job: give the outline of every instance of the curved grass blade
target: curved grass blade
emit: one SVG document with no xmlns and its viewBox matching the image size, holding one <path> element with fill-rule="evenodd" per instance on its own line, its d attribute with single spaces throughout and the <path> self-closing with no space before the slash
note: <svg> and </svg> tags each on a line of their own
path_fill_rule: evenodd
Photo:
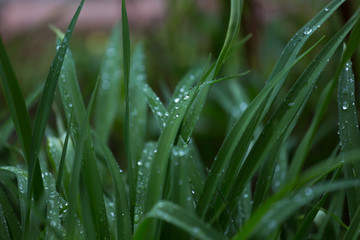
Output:
<svg viewBox="0 0 360 240">
<path fill-rule="evenodd" d="M 95 134 L 96 139 L 102 150 L 105 156 L 105 159 L 110 170 L 110 171 L 114 186 L 115 208 L 114 217 L 116 221 L 116 227 L 117 239 L 122 239 L 126 240 L 131 239 L 132 229 L 130 217 L 129 204 L 126 189 L 125 183 L 121 174 L 122 171 L 120 170 L 118 165 L 115 159 L 110 150 L 102 140 Z"/>
<path fill-rule="evenodd" d="M 358 206 L 356 212 L 354 213 L 352 219 L 351 217 L 351 222 L 349 227 L 346 232 L 343 238 L 343 240 L 354 240 L 358 239 L 360 232 L 360 206 Z"/>
<path fill-rule="evenodd" d="M 329 192 L 338 190 L 343 189 L 354 186 L 359 185 L 359 182 L 353 181 L 338 181 L 336 182 L 321 184 L 312 187 L 308 187 L 279 200 L 274 201 L 278 196 L 272 197 L 267 201 L 255 212 L 247 223 L 237 235 L 233 238 L 234 240 L 247 239 L 252 236 L 256 234 L 256 235 L 264 237 L 275 230 L 290 216 L 298 209 L 319 196 L 325 192 Z M 283 211 L 284 208 L 287 211 Z"/>
<path fill-rule="evenodd" d="M 160 201 L 146 214 L 146 218 L 140 224 L 137 231 L 134 236 L 133 240 L 138 240 L 143 239 L 148 237 L 149 226 L 148 221 L 152 221 L 150 218 L 160 219 L 174 225 L 188 233 L 192 236 L 198 239 L 206 240 L 217 239 L 227 239 L 223 235 L 217 232 L 203 222 L 193 214 L 190 213 L 186 210 L 170 202 L 164 201 Z"/>
<path fill-rule="evenodd" d="M 135 197 L 136 181 L 136 160 L 131 159 L 132 155 L 132 151 L 136 149 L 132 149 L 130 135 L 130 98 L 129 94 L 130 68 L 130 40 L 129 25 L 128 20 L 125 0 L 121 0 L 121 11 L 122 27 L 123 61 L 124 80 L 125 92 L 125 108 L 124 131 L 124 138 L 125 150 L 127 161 L 129 180 L 130 202 L 130 209 L 131 215 L 132 217 L 136 199 Z"/>
<path fill-rule="evenodd" d="M 57 173 L 56 186 L 56 191 L 60 193 L 62 185 L 62 181 L 64 172 L 65 161 L 67 150 L 70 133 L 70 129 L 72 129 L 69 127 L 66 134 L 65 140 L 62 151 L 61 155 L 60 162 Z M 72 118 L 73 114 L 71 114 L 70 120 L 69 122 L 69 126 L 71 126 L 72 122 Z"/>
<path fill-rule="evenodd" d="M 22 229 L 21 231 L 21 226 L 14 210 L 12 205 L 7 196 L 2 186 L 0 186 L 0 207 L 6 220 L 4 219 L 8 224 L 10 232 L 14 240 L 15 239 L 21 239 Z M 6 236 L 6 233 L 4 233 L 4 236 Z"/>
<path fill-rule="evenodd" d="M 154 142 L 147 142 L 144 147 L 140 161 L 138 163 L 138 175 L 136 193 L 136 201 L 134 213 L 134 233 L 137 228 L 139 223 L 144 216 L 145 202 L 147 189 L 149 184 L 149 180 L 150 170 L 153 163 L 154 156 L 156 151 L 157 144 Z"/>
<path fill-rule="evenodd" d="M 143 90 L 146 83 L 145 60 L 144 48 L 142 44 L 138 44 L 135 48 L 132 56 L 131 63 L 130 75 L 129 90 L 130 112 L 129 121 L 129 126 L 131 130 L 129 134 L 129 143 L 134 151 L 131 151 L 132 156 L 131 157 L 132 161 L 136 163 L 138 162 L 141 156 L 141 151 L 144 146 L 145 137 L 146 133 L 147 113 L 147 105 L 145 96 Z M 137 179 L 137 172 L 134 172 L 134 178 Z"/>
<path fill-rule="evenodd" d="M 165 189 L 166 184 L 167 172 L 169 162 L 169 158 L 172 147 L 174 143 L 182 121 L 187 109 L 194 98 L 195 90 L 189 92 L 189 99 L 184 98 L 179 101 L 167 119 L 166 125 L 163 130 L 159 138 L 157 147 L 152 166 L 151 166 L 148 186 L 146 196 L 144 212 L 147 213 L 158 201 L 162 199 Z M 152 221 L 148 221 L 151 223 L 152 227 L 150 227 L 151 231 L 149 234 L 150 238 L 155 237 L 156 226 L 156 222 Z"/>
<path fill-rule="evenodd" d="M 245 153 L 236 153 L 231 161 L 230 158 L 234 151 L 235 147 L 230 151 L 229 147 L 232 145 L 238 145 L 239 142 L 241 146 L 237 146 L 236 149 L 242 149 L 246 150 L 248 147 L 257 123 L 262 120 L 279 91 L 285 79 L 286 74 L 282 75 L 282 81 L 278 79 L 279 74 L 283 69 L 292 64 L 293 61 L 307 40 L 326 19 L 331 16 L 336 9 L 344 2 L 337 0 L 330 3 L 301 29 L 297 32 L 287 45 L 276 64 L 269 78 L 268 83 L 275 81 L 280 83 L 272 90 L 272 94 L 268 96 L 266 104 L 260 104 L 258 105 L 260 116 L 257 113 L 250 122 L 254 126 L 252 127 L 247 127 L 245 132 L 240 134 L 236 137 L 232 136 L 232 139 L 228 137 L 224 142 L 214 162 L 217 166 L 213 165 L 211 173 L 215 173 L 210 177 L 212 182 L 219 182 L 223 174 L 221 173 L 222 169 L 227 169 L 225 175 L 227 176 L 224 180 L 225 184 L 222 188 L 228 189 L 233 182 L 234 176 L 242 163 L 241 159 Z M 241 117 L 234 126 L 232 131 L 236 131 L 236 124 L 244 124 L 246 127 L 249 124 L 240 121 Z M 215 187 L 210 194 L 206 194 L 205 199 L 214 194 Z M 222 156 L 221 149 L 225 149 L 226 156 Z M 228 168 L 226 167 L 230 160 L 230 164 Z M 205 204 L 205 208 L 207 208 L 209 204 Z M 210 186 L 214 184 L 206 184 Z M 218 178 L 217 180 L 213 178 Z"/>
<path fill-rule="evenodd" d="M 6 240 L 10 239 L 10 236 L 8 228 L 6 219 L 5 218 L 4 213 L 2 209 L 2 207 L 0 204 L 0 239 L 2 240 Z"/>
<path fill-rule="evenodd" d="M 1 36 L 0 38 L 0 74 L 3 88 L 10 114 L 13 120 L 17 135 L 19 139 L 27 164 L 29 164 L 30 151 L 31 145 L 31 140 L 32 130 L 31 126 L 30 119 L 22 93 L 9 59 L 6 53 L 4 45 Z"/>
<path fill-rule="evenodd" d="M 50 68 L 44 89 L 37 111 L 35 119 L 33 135 L 32 135 L 30 152 L 28 172 L 28 190 L 27 194 L 28 203 L 27 218 L 27 223 L 30 217 L 30 205 L 31 199 L 34 190 L 35 199 L 39 197 L 43 191 L 43 187 L 41 182 L 40 170 L 38 171 L 35 169 L 39 169 L 37 160 L 39 152 L 45 131 L 53 100 L 62 65 L 69 43 L 74 27 L 83 5 L 84 0 L 82 0 L 70 24 L 63 40 L 58 50 Z M 34 186 L 34 182 L 39 183 Z M 30 226 L 28 223 L 26 226 Z M 24 230 L 27 232 L 27 229 Z"/>
<path fill-rule="evenodd" d="M 162 103 L 160 99 L 152 89 L 151 87 L 146 84 L 145 85 L 143 89 L 144 93 L 148 104 L 154 116 L 157 121 L 161 131 L 162 131 L 164 127 L 166 124 L 166 120 L 169 115 L 169 113 L 166 109 L 164 105 Z"/>
<path fill-rule="evenodd" d="M 276 76 L 274 81 L 269 82 L 248 106 L 245 111 L 236 122 L 223 143 L 216 157 L 208 177 L 206 180 L 205 186 L 198 208 L 199 213 L 204 217 L 207 211 L 221 181 L 223 174 L 222 170 L 226 168 L 236 148 L 237 149 L 246 151 L 245 150 L 236 146 L 238 142 L 250 124 L 256 124 L 261 112 L 258 111 L 263 108 L 260 107 L 267 99 L 272 90 L 276 85 L 290 69 L 310 51 L 311 51 L 315 45 L 293 61 Z M 250 140 L 253 134 L 251 133 L 246 137 Z M 241 157 L 240 153 L 238 154 L 234 154 L 235 157 Z M 229 181 L 233 183 L 233 180 Z"/>
<path fill-rule="evenodd" d="M 339 128 L 340 140 L 341 152 L 351 151 L 360 147 L 360 133 L 358 127 L 358 123 L 355 105 L 355 92 L 354 75 L 352 71 L 352 66 L 351 61 L 347 62 L 342 71 L 339 78 L 338 89 L 338 98 Z M 360 204 L 360 187 L 346 189 L 347 193 L 350 219 L 352 218 L 356 210 Z M 344 166 L 344 173 L 346 179 L 359 179 L 360 175 L 360 163 L 351 163 Z M 354 160 L 357 156 L 353 156 Z"/>
<path fill-rule="evenodd" d="M 101 80 L 99 91 L 97 99 L 95 106 L 94 115 L 94 129 L 99 135 L 103 141 L 107 141 L 108 138 L 113 125 L 114 120 L 119 109 L 112 106 L 119 105 L 120 96 L 121 88 L 122 88 L 121 83 L 123 73 L 122 68 L 121 48 L 120 29 L 116 24 L 111 33 L 106 52 L 105 58 L 102 65 L 100 72 Z"/>
<path fill-rule="evenodd" d="M 286 177 L 288 181 L 295 179 L 298 175 L 304 162 L 309 151 L 317 130 L 326 111 L 330 103 L 333 91 L 335 90 L 336 83 L 336 79 L 334 77 L 326 86 L 321 94 L 319 101 L 316 107 L 313 119 L 309 128 L 301 142 L 295 153 L 288 172 Z"/>
<path fill-rule="evenodd" d="M 292 130 L 305 104 L 317 81 L 319 73 L 321 73 L 327 64 L 327 60 L 332 56 L 337 48 L 354 25 L 359 16 L 359 10 L 344 26 L 341 30 L 336 33 L 310 64 L 305 71 L 299 78 L 294 85 L 265 128 L 249 154 L 234 182 L 236 182 L 236 187 L 233 188 L 229 198 L 232 203 L 231 206 L 236 203 L 236 198 L 240 195 L 244 187 L 256 170 L 259 165 L 263 162 L 266 157 L 268 152 L 272 149 L 275 144 L 280 143 L 283 136 L 287 137 Z"/>
</svg>

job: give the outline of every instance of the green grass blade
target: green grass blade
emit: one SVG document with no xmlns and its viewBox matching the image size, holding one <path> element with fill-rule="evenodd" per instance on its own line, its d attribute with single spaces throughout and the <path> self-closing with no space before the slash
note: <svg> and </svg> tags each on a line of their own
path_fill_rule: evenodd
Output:
<svg viewBox="0 0 360 240">
<path fill-rule="evenodd" d="M 163 104 L 160 99 L 152 89 L 151 87 L 146 84 L 145 83 L 144 90 L 144 94 L 146 98 L 148 104 L 154 116 L 157 121 L 161 131 L 162 131 L 164 127 L 166 124 L 166 120 L 169 115 L 169 112 L 168 112 Z"/>
<path fill-rule="evenodd" d="M 0 74 L 3 88 L 10 114 L 13 120 L 14 124 L 27 164 L 29 164 L 30 151 L 31 145 L 31 140 L 32 130 L 30 120 L 26 106 L 20 87 L 13 70 L 9 59 L 6 53 L 4 45 L 0 37 Z"/>
<path fill-rule="evenodd" d="M 309 151 L 312 143 L 315 136 L 316 131 L 318 128 L 330 103 L 333 91 L 335 90 L 336 83 L 336 79 L 334 77 L 326 86 L 321 94 L 319 101 L 316 107 L 313 119 L 310 126 L 300 144 L 295 153 L 287 174 L 287 180 L 290 181 L 296 178 L 298 175 Z"/>
<path fill-rule="evenodd" d="M 106 51 L 106 55 L 100 70 L 101 81 L 100 85 L 99 92 L 96 103 L 94 113 L 94 128 L 103 141 L 107 141 L 113 125 L 116 115 L 120 110 L 112 106 L 119 105 L 121 88 L 122 88 L 121 83 L 123 73 L 122 70 L 122 59 L 120 54 L 122 50 L 121 49 L 120 29 L 117 24 L 112 31 L 108 44 Z"/>
<path fill-rule="evenodd" d="M 81 199 L 86 202 L 88 208 L 91 209 L 92 214 L 91 215 L 93 219 L 83 219 L 86 221 L 92 222 L 95 226 L 96 237 L 105 238 L 109 236 L 107 224 L 106 213 L 104 201 L 101 191 L 101 187 L 97 170 L 93 148 L 91 146 L 92 141 L 89 132 L 89 121 L 99 84 L 99 80 L 93 92 L 87 111 L 80 128 L 79 136 L 76 142 L 75 153 L 73 164 L 69 197 L 69 211 L 66 226 L 67 237 L 70 238 L 74 237 L 75 213 L 77 205 L 77 198 L 79 190 L 80 176 L 80 171 L 82 174 L 82 181 L 85 185 L 84 192 L 83 197 L 91 202 Z M 92 224 L 84 223 L 85 231 L 89 234 L 95 230 L 89 228 Z"/>
<path fill-rule="evenodd" d="M 137 231 L 133 239 L 138 240 L 143 239 L 148 237 L 148 231 L 151 230 L 146 227 L 150 226 L 147 224 L 150 219 L 148 218 L 153 218 L 162 220 L 174 225 L 188 233 L 192 236 L 198 239 L 206 240 L 215 239 L 227 239 L 223 235 L 217 232 L 204 223 L 193 214 L 190 213 L 186 210 L 170 202 L 164 201 L 159 202 L 147 213 L 146 218 L 139 226 Z"/>
<path fill-rule="evenodd" d="M 351 219 L 351 221 L 350 225 L 343 238 L 343 240 L 354 240 L 358 239 L 360 232 L 360 206 L 358 206 L 356 211 Z"/>
<path fill-rule="evenodd" d="M 2 186 L 0 186 L 0 206 L 8 224 L 11 235 L 12 235 L 13 239 L 21 239 L 22 232 L 21 227 L 21 226 L 15 212 L 13 207 L 6 194 Z"/>
<path fill-rule="evenodd" d="M 31 141 L 31 148 L 29 160 L 28 176 L 28 200 L 30 205 L 31 196 L 32 196 L 33 190 L 35 198 L 38 198 L 42 192 L 41 177 L 39 177 L 40 171 L 37 171 L 38 160 L 37 160 L 39 152 L 45 131 L 53 100 L 62 65 L 69 43 L 74 27 L 83 5 L 84 0 L 82 0 L 70 24 L 63 40 L 58 50 L 50 68 L 44 89 L 37 111 L 35 119 L 33 135 Z M 27 213 L 30 214 L 30 208 Z M 38 182 L 35 186 L 34 182 Z"/>
<path fill-rule="evenodd" d="M 132 56 L 130 74 L 129 90 L 130 112 L 129 121 L 129 126 L 131 130 L 129 136 L 130 145 L 134 151 L 131 151 L 132 156 L 131 157 L 132 161 L 136 163 L 138 162 L 141 156 L 141 152 L 144 146 L 145 137 L 146 133 L 147 115 L 147 105 L 146 98 L 143 91 L 146 83 L 145 60 L 144 48 L 142 44 L 138 44 L 135 48 Z M 134 178 L 137 179 L 137 170 L 134 174 Z"/>
<path fill-rule="evenodd" d="M 100 146 L 105 156 L 105 159 L 110 170 L 110 171 L 114 186 L 115 208 L 114 217 L 116 221 L 116 227 L 117 239 L 131 239 L 132 232 L 132 228 L 131 224 L 129 206 L 128 197 L 127 195 L 125 183 L 122 176 L 121 171 L 115 159 L 110 150 L 106 145 L 97 135 L 95 135 L 97 142 Z"/>
<path fill-rule="evenodd" d="M 128 20 L 125 0 L 122 0 L 121 14 L 122 24 L 122 33 L 123 55 L 123 67 L 124 75 L 125 97 L 125 108 L 124 131 L 124 139 L 125 149 L 127 160 L 128 171 L 129 179 L 130 201 L 130 209 L 131 215 L 133 215 L 133 211 L 135 204 L 135 194 L 134 190 L 136 189 L 136 160 L 131 159 L 133 150 L 131 145 L 130 134 L 130 98 L 129 94 L 130 68 L 130 40 L 129 25 Z"/>
<path fill-rule="evenodd" d="M 2 207 L 0 204 L 0 239 L 2 240 L 6 240 L 10 239 L 10 235 L 8 229 L 7 222 L 5 218 L 4 213 L 2 209 Z"/>
<path fill-rule="evenodd" d="M 239 142 L 241 146 L 238 146 L 237 149 L 247 149 L 248 145 L 247 142 L 251 139 L 256 126 L 256 122 L 262 120 L 281 88 L 282 85 L 285 80 L 285 74 L 280 82 L 277 77 L 281 71 L 293 61 L 305 43 L 308 39 L 326 19 L 330 17 L 337 8 L 344 2 L 337 0 L 330 3 L 301 29 L 297 32 L 287 45 L 276 64 L 269 78 L 268 82 L 274 81 L 279 82 L 275 88 L 272 91 L 271 95 L 268 96 L 267 103 L 258 106 L 261 116 L 257 116 L 257 119 L 253 119 L 251 122 L 253 126 L 247 128 L 245 133 L 240 135 L 232 141 Z M 229 158 L 233 151 L 227 151 L 230 155 L 223 160 L 223 164 L 218 167 L 216 167 L 213 176 L 219 176 L 219 180 L 222 174 L 219 175 L 221 169 L 225 169 L 228 161 L 230 162 L 224 181 L 226 183 L 223 187 L 227 190 L 233 181 L 234 177 L 233 177 L 242 162 L 242 157 L 246 153 L 238 153 L 234 154 L 235 157 L 230 161 Z M 217 157 L 221 154 L 221 150 L 220 150 Z"/>
<path fill-rule="evenodd" d="M 319 73 L 321 73 L 327 64 L 327 60 L 332 56 L 347 34 L 351 30 L 359 16 L 359 11 L 344 26 L 341 30 L 336 33 L 310 64 L 305 71 L 296 82 L 265 128 L 260 138 L 256 142 L 249 155 L 243 165 L 235 181 L 237 186 L 233 188 L 233 191 L 229 198 L 234 205 L 237 197 L 241 194 L 243 188 L 254 173 L 263 160 L 264 161 L 267 154 L 277 143 L 280 143 L 283 135 L 288 136 L 293 129 L 294 125 L 317 81 Z M 266 146 L 262 145 L 266 142 Z"/>
<path fill-rule="evenodd" d="M 340 140 L 341 152 L 351 151 L 360 147 L 360 133 L 358 127 L 358 123 L 355 105 L 355 92 L 354 75 L 352 71 L 352 65 L 350 60 L 344 67 L 340 75 L 338 85 L 338 98 L 339 128 Z M 356 210 L 360 204 L 360 188 L 360 187 L 347 189 L 347 192 L 350 218 L 352 218 Z M 360 164 L 359 163 L 355 164 L 344 165 L 344 173 L 346 179 L 359 179 L 360 169 L 359 170 Z M 354 159 L 358 156 L 353 156 Z"/>
<path fill-rule="evenodd" d="M 69 139 L 70 134 L 70 130 L 71 128 L 69 127 L 67 132 L 66 135 L 65 140 L 62 151 L 61 155 L 60 162 L 57 173 L 56 185 L 56 189 L 59 194 L 61 190 L 63 177 L 64 173 L 65 161 Z M 71 115 L 69 123 L 69 126 L 71 126 L 72 122 L 72 116 L 74 115 Z"/>
<path fill-rule="evenodd" d="M 240 28 L 241 17 L 243 8 L 244 1 L 242 0 L 231 0 L 230 14 L 228 28 L 223 46 L 216 62 L 215 69 L 213 77 L 216 77 L 224 61 L 229 53 L 230 48 L 232 47 L 233 43 L 236 38 Z"/>
<path fill-rule="evenodd" d="M 235 150 L 238 149 L 246 151 L 247 148 L 243 149 L 236 146 L 250 124 L 256 124 L 260 113 L 258 112 L 262 104 L 266 101 L 268 96 L 276 85 L 291 68 L 311 50 L 315 45 L 293 61 L 276 76 L 275 80 L 266 85 L 262 90 L 249 105 L 234 125 L 230 133 L 224 141 L 218 153 L 212 166 L 211 171 L 206 181 L 204 190 L 198 206 L 198 211 L 204 217 L 206 213 L 221 181 L 221 179 L 224 173 L 222 170 L 227 168 L 227 166 Z M 248 133 L 247 138 L 249 142 L 253 134 L 253 133 Z M 235 157 L 241 155 L 236 152 Z"/>
<path fill-rule="evenodd" d="M 280 200 L 274 201 L 273 199 L 279 196 L 274 196 L 267 201 L 255 212 L 247 223 L 235 237 L 233 238 L 234 240 L 247 239 L 251 236 L 256 234 L 256 235 L 264 237 L 274 231 L 290 216 L 298 209 L 319 196 L 325 192 L 329 192 L 354 186 L 360 184 L 355 181 L 338 181 L 336 182 L 320 184 L 315 186 L 302 189 Z M 287 211 L 283 211 L 284 208 Z"/>
<path fill-rule="evenodd" d="M 140 161 L 138 163 L 138 175 L 136 193 L 136 202 L 134 212 L 134 233 L 137 228 L 139 223 L 144 216 L 145 202 L 147 189 L 149 184 L 149 180 L 150 170 L 153 163 L 154 155 L 157 147 L 156 143 L 152 142 L 147 142 L 144 147 Z"/>
</svg>

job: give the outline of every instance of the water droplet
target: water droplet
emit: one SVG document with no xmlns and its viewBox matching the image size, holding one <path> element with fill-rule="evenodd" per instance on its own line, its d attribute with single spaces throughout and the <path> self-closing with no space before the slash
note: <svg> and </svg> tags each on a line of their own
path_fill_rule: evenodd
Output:
<svg viewBox="0 0 360 240">
<path fill-rule="evenodd" d="M 110 82 L 107 80 L 103 80 L 102 83 L 101 87 L 105 90 L 109 89 L 110 87 Z"/>
<path fill-rule="evenodd" d="M 343 110 L 347 110 L 349 106 L 349 102 L 348 101 L 344 101 L 342 107 Z"/>
<path fill-rule="evenodd" d="M 249 195 L 245 193 L 243 196 L 244 198 L 248 198 L 249 196 Z"/>
<path fill-rule="evenodd" d="M 141 160 L 140 162 L 139 160 L 137 163 L 138 166 L 141 166 L 142 164 Z"/>
<path fill-rule="evenodd" d="M 294 102 L 291 102 L 287 104 L 289 105 L 287 106 L 292 107 L 294 104 Z"/>
<path fill-rule="evenodd" d="M 307 35 L 311 34 L 313 30 L 311 29 L 313 28 L 306 27 L 304 30 L 304 34 Z"/>
<path fill-rule="evenodd" d="M 323 9 L 327 12 L 330 10 L 327 8 Z"/>
<path fill-rule="evenodd" d="M 135 214 L 134 218 L 134 222 L 137 223 L 139 222 L 140 218 L 141 217 L 137 214 Z"/>
<path fill-rule="evenodd" d="M 187 100 L 191 97 L 187 96 L 186 96 L 182 99 Z"/>
<path fill-rule="evenodd" d="M 174 101 L 176 103 L 178 103 L 180 100 L 180 98 L 175 98 Z"/>
<path fill-rule="evenodd" d="M 307 196 L 311 196 L 312 192 L 313 192 L 311 188 L 306 188 L 305 191 L 305 195 Z"/>
</svg>

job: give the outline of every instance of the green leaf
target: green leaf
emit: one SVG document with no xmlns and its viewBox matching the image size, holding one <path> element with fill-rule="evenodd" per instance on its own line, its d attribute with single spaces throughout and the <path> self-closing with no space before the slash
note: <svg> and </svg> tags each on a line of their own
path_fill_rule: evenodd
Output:
<svg viewBox="0 0 360 240">
<path fill-rule="evenodd" d="M 14 240 L 15 239 L 21 239 L 22 230 L 14 208 L 13 207 L 6 194 L 2 186 L 0 186 L 0 207 L 5 217 L 9 227 L 10 232 Z M 6 233 L 4 233 L 5 237 Z"/>
<path fill-rule="evenodd" d="M 236 186 L 233 187 L 232 192 L 229 197 L 232 206 L 234 206 L 236 199 L 241 193 L 245 185 L 255 172 L 258 166 L 266 159 L 267 155 L 276 144 L 280 144 L 282 140 L 287 138 L 290 134 L 309 96 L 314 88 L 320 74 L 328 63 L 327 59 L 329 59 L 334 53 L 337 48 L 350 30 L 351 30 L 359 16 L 359 12 L 356 13 L 344 26 L 341 30 L 336 33 L 317 56 L 313 60 L 296 82 L 285 98 L 264 129 L 248 156 L 235 180 Z"/>
<path fill-rule="evenodd" d="M 113 181 L 114 186 L 115 206 L 114 218 L 116 221 L 116 227 L 117 239 L 131 239 L 132 229 L 130 217 L 128 197 L 125 184 L 121 172 L 117 163 L 109 148 L 106 145 L 97 135 L 95 135 L 97 142 L 100 146 L 105 156 L 106 161 Z"/>
<path fill-rule="evenodd" d="M 28 174 L 28 198 L 28 207 L 26 220 L 30 218 L 30 206 L 31 198 L 34 192 L 35 199 L 40 197 L 40 196 L 43 191 L 43 187 L 41 179 L 40 172 L 38 165 L 38 156 L 50 112 L 62 65 L 69 43 L 74 27 L 83 5 L 84 0 L 82 0 L 74 16 L 69 25 L 68 29 L 62 42 L 58 50 L 50 68 L 45 85 L 41 99 L 38 106 L 36 115 L 35 119 L 33 135 L 32 135 L 29 161 Z M 27 229 L 25 229 L 25 234 L 27 233 Z M 35 181 L 38 184 L 34 184 Z"/>
<path fill-rule="evenodd" d="M 146 227 L 150 226 L 147 224 L 150 218 L 160 219 L 174 225 L 188 233 L 192 236 L 198 239 L 206 240 L 215 239 L 227 239 L 223 235 L 217 232 L 204 223 L 194 215 L 190 213 L 186 210 L 170 202 L 164 201 L 159 201 L 146 215 L 146 217 L 139 226 L 134 236 L 133 240 L 138 240 L 143 239 L 148 237 L 148 231 L 151 230 Z"/>
<path fill-rule="evenodd" d="M 95 104 L 94 117 L 94 128 L 97 133 L 102 140 L 106 142 L 110 134 L 116 115 L 119 111 L 119 109 L 113 106 L 119 106 L 120 97 L 120 93 L 122 88 L 121 84 L 123 72 L 122 67 L 122 59 L 120 54 L 122 50 L 120 45 L 121 41 L 120 36 L 121 33 L 118 25 L 115 25 L 110 36 L 110 37 L 106 51 L 106 54 L 100 71 L 101 81 L 98 95 L 97 100 Z"/>
<path fill-rule="evenodd" d="M 134 213 L 134 230 L 136 231 L 139 223 L 144 216 L 145 202 L 147 189 L 149 184 L 149 180 L 150 170 L 153 164 L 153 161 L 156 150 L 157 144 L 153 142 L 147 142 L 142 152 L 142 156 L 138 162 L 138 171 L 137 175 L 138 175 L 136 191 L 136 201 Z"/>
<path fill-rule="evenodd" d="M 13 120 L 17 135 L 19 139 L 27 164 L 29 164 L 31 141 L 32 130 L 29 116 L 23 96 L 20 87 L 13 70 L 9 59 L 6 53 L 4 45 L 0 36 L 0 74 L 3 88 L 10 114 Z"/>
<path fill-rule="evenodd" d="M 339 119 L 338 123 L 339 127 L 340 140 L 341 152 L 347 152 L 360 147 L 360 133 L 358 128 L 358 124 L 356 111 L 355 104 L 355 92 L 354 75 L 352 72 L 352 65 L 350 60 L 344 67 L 340 75 L 338 85 L 338 107 Z M 347 189 L 348 202 L 349 206 L 349 213 L 351 219 L 354 214 L 356 210 L 360 204 L 360 187 Z M 351 163 L 344 166 L 344 173 L 346 179 L 359 179 L 360 175 L 360 163 Z M 353 156 L 354 160 L 357 156 Z"/>
<path fill-rule="evenodd" d="M 253 213 L 251 218 L 243 228 L 238 233 L 233 239 L 235 240 L 246 239 L 254 235 L 265 237 L 270 233 L 274 231 L 290 216 L 298 209 L 322 194 L 325 192 L 329 192 L 354 186 L 360 184 L 355 181 L 337 181 L 337 182 L 321 184 L 305 188 L 293 193 L 290 195 L 278 200 L 278 194 L 272 197 L 262 204 L 260 208 Z M 282 210 L 286 208 L 286 212 Z"/>
</svg>

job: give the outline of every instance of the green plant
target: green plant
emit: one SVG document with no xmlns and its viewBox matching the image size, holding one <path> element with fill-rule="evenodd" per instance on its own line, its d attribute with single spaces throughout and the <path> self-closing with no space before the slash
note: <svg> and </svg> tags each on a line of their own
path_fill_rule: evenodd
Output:
<svg viewBox="0 0 360 240">
<path fill-rule="evenodd" d="M 360 138 L 355 107 L 354 82 L 350 59 L 356 51 L 360 37 L 360 9 L 331 37 L 293 83 L 287 76 L 299 61 L 304 62 L 310 51 L 315 51 L 324 38 L 300 54 L 307 40 L 342 4 L 342 0 L 333 0 L 293 36 L 283 51 L 265 85 L 253 100 L 246 102 L 241 83 L 228 79 L 241 77 L 247 73 L 219 78 L 223 64 L 244 41 L 237 39 L 243 7 L 243 0 L 232 0 L 229 24 L 222 50 L 217 58 L 189 71 L 178 84 L 165 106 L 146 81 L 144 47 L 140 43 L 131 51 L 125 1 L 122 1 L 122 27 L 115 26 L 110 38 L 101 72 L 89 102 L 86 108 L 77 80 L 74 61 L 68 44 L 84 1 L 82 0 L 65 34 L 56 29 L 57 39 L 57 52 L 51 67 L 39 101 L 33 127 L 27 110 L 35 101 L 41 90 L 24 99 L 1 40 L 0 43 L 0 75 L 12 122 L 8 120 L 1 125 L 1 146 L 17 153 L 14 161 L 0 167 L 0 238 L 5 239 L 132 239 L 265 239 L 329 239 L 328 231 L 337 239 L 355 239 L 359 236 L 360 209 L 359 154 Z M 229 96 L 218 91 L 218 101 L 229 110 L 231 126 L 207 174 L 192 135 L 213 85 L 226 84 L 237 94 Z M 303 168 L 335 91 L 338 85 L 339 145 L 327 158 Z M 293 154 L 288 153 L 290 137 L 330 58 L 338 62 L 336 71 L 321 91 L 310 126 Z M 122 172 L 107 143 L 115 120 L 120 115 L 124 116 L 124 142 L 128 167 L 126 172 Z M 58 128 L 52 133 L 46 133 L 46 128 L 51 129 L 48 120 L 53 105 Z M 159 134 L 157 141 L 147 141 L 147 129 L 155 124 Z M 21 148 L 6 142 L 14 128 Z M 285 97 L 279 94 L 285 83 L 292 85 Z M 231 102 L 241 107 L 241 112 L 231 112 Z M 336 55 L 336 50 L 347 42 L 340 57 Z M 148 117 L 148 106 L 153 115 Z M 124 88 L 125 98 L 120 97 Z M 42 147 L 45 136 L 47 145 Z M 57 87 L 59 97 L 55 98 Z"/>
</svg>

